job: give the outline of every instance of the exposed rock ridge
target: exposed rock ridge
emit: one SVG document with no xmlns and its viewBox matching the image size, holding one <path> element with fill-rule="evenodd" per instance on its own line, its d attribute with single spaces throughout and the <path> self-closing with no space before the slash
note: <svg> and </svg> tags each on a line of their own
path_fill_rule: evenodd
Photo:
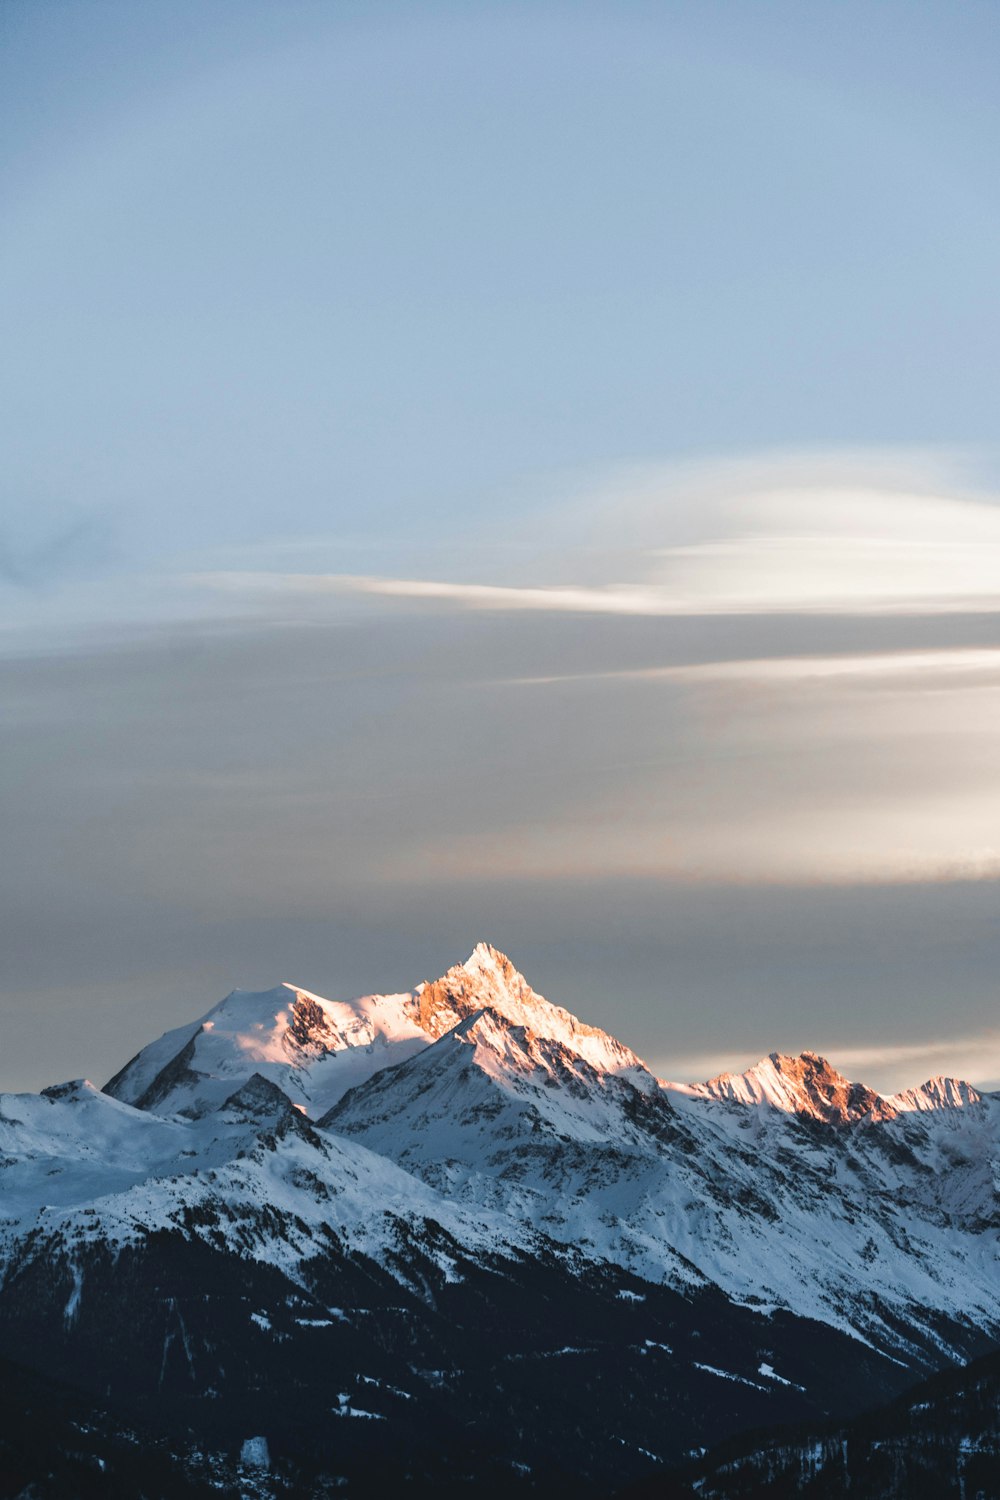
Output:
<svg viewBox="0 0 1000 1500">
<path fill-rule="evenodd" d="M 332 1050 L 331 1043 L 335 1037 L 335 1031 L 318 999 L 309 993 L 286 985 L 296 995 L 290 1011 L 286 1035 L 288 1050 L 316 1053 Z"/>
<path fill-rule="evenodd" d="M 797 1056 L 788 1056 L 775 1052 L 742 1074 L 722 1074 L 702 1086 L 703 1092 L 710 1096 L 746 1104 L 767 1105 L 832 1124 L 843 1124 L 866 1120 L 874 1121 L 894 1119 L 898 1112 L 889 1101 L 863 1084 L 852 1082 L 816 1052 L 806 1051 Z"/>
<path fill-rule="evenodd" d="M 514 1024 L 527 1026 L 533 1033 L 561 1042 L 596 1066 L 611 1071 L 643 1066 L 639 1058 L 628 1048 L 601 1029 L 584 1023 L 567 1011 L 538 995 L 504 954 L 486 943 L 478 944 L 466 962 L 452 967 L 438 980 L 418 987 L 410 1001 L 410 1014 L 425 1033 L 435 1040 L 478 1011 L 490 1009 Z"/>
</svg>

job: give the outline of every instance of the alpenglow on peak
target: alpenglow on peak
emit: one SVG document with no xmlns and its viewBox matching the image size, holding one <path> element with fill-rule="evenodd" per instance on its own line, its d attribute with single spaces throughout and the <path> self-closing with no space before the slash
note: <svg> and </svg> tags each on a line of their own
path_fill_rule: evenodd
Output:
<svg viewBox="0 0 1000 1500">
<path fill-rule="evenodd" d="M 347 1092 L 420 1053 L 480 1012 L 490 1012 L 534 1038 L 558 1044 L 603 1077 L 654 1078 L 635 1053 L 609 1033 L 584 1021 L 538 994 L 503 952 L 483 941 L 437 979 L 400 993 L 372 994 L 349 1000 L 331 1000 L 288 981 L 263 991 L 235 990 L 200 1018 L 165 1034 L 142 1050 L 105 1085 L 104 1092 L 132 1106 L 162 1114 L 198 1118 L 220 1106 L 255 1074 L 281 1089 L 304 1114 L 316 1120 L 326 1115 Z M 813 1118 L 837 1126 L 890 1119 L 900 1114 L 978 1107 L 982 1096 L 961 1080 L 932 1079 L 918 1089 L 887 1097 L 847 1078 L 818 1053 L 805 1051 L 795 1056 L 774 1052 L 742 1073 L 725 1073 L 699 1085 L 656 1084 L 673 1103 L 692 1096 Z"/>
</svg>

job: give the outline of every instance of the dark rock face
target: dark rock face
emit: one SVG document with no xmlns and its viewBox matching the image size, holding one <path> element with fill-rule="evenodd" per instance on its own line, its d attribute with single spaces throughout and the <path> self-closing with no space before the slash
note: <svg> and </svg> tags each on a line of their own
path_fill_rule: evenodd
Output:
<svg viewBox="0 0 1000 1500">
<path fill-rule="evenodd" d="M 297 1113 L 287 1095 L 276 1084 L 256 1073 L 226 1100 L 222 1108 L 245 1122 L 265 1122 L 276 1123 Z"/>
<path fill-rule="evenodd" d="M 154 1110 L 169 1094 L 172 1089 L 180 1082 L 196 1082 L 199 1075 L 191 1067 L 195 1053 L 197 1038 L 197 1032 L 144 1091 L 136 1102 L 136 1107 L 145 1110 Z M 114 1095 L 114 1079 L 105 1086 L 105 1092 Z"/>
<path fill-rule="evenodd" d="M 322 1007 L 312 997 L 299 993 L 292 1007 L 288 1030 L 288 1034 L 301 1050 L 321 1051 L 325 1049 L 325 1038 L 330 1036 L 331 1030 Z"/>
</svg>

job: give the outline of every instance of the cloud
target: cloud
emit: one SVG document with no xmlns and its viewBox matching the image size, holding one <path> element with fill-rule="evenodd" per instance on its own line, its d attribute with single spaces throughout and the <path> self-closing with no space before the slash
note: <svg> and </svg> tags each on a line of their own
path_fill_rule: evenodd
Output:
<svg viewBox="0 0 1000 1500">
<path fill-rule="evenodd" d="M 734 531 L 725 537 L 664 550 L 660 553 L 661 583 L 678 590 L 690 606 L 735 613 L 766 611 L 867 613 L 996 610 L 1000 605 L 1000 508 L 993 502 L 978 502 L 947 496 L 889 492 L 865 487 L 834 489 L 771 490 L 751 496 L 739 511 L 731 501 L 725 511 Z"/>
<path fill-rule="evenodd" d="M 209 589 L 252 594 L 351 594 L 448 605 L 475 610 L 612 615 L 685 616 L 765 614 L 935 614 L 1000 612 L 1000 544 L 954 551 L 942 576 L 935 576 L 934 548 L 906 559 L 904 547 L 841 540 L 837 555 L 819 540 L 775 536 L 765 540 L 664 550 L 663 583 L 633 584 L 525 586 L 342 574 L 216 572 L 196 575 L 191 581 Z"/>
<path fill-rule="evenodd" d="M 633 615 L 658 615 L 686 613 L 682 602 L 673 603 L 653 588 L 629 587 L 592 588 L 564 586 L 541 588 L 335 574 L 217 572 L 198 575 L 195 581 L 208 588 L 238 593 L 357 594 L 420 601 L 437 601 L 480 610 Z"/>
<path fill-rule="evenodd" d="M 643 878 L 685 883 L 856 886 L 985 883 L 1000 879 L 1000 703 L 1000 645 L 948 620 L 991 619 L 1000 606 L 1000 506 L 941 468 L 928 467 L 922 489 L 915 459 L 898 468 L 856 457 L 844 461 L 792 459 L 635 474 L 538 523 L 536 574 L 546 568 L 552 582 L 526 577 L 515 534 L 501 551 L 467 544 L 469 568 L 499 571 L 495 581 L 307 573 L 216 573 L 201 580 L 218 590 L 310 601 L 356 597 L 414 607 L 427 617 L 479 619 L 495 640 L 505 639 L 504 621 L 520 621 L 531 670 L 489 677 L 489 656 L 477 658 L 476 696 L 503 686 L 511 703 L 483 707 L 484 723 L 497 719 L 511 769 L 485 797 L 492 831 L 451 823 L 381 849 L 376 862 L 383 879 L 398 880 L 418 857 L 423 880 L 445 883 L 461 879 Z M 592 661 L 546 670 L 546 644 L 559 621 L 562 632 L 587 629 Z M 640 662 L 596 644 L 625 620 L 657 629 L 658 653 L 645 644 Z M 810 645 L 854 621 L 850 650 L 821 651 Z M 710 621 L 720 652 L 705 657 Z M 933 641 L 959 628 L 967 639 Z M 456 786 L 472 768 L 454 765 Z M 539 746 L 533 770 L 519 766 Z M 698 637 L 677 634 L 688 619 Z M 893 628 L 892 650 L 878 643 Z"/>
<path fill-rule="evenodd" d="M 509 679 L 510 686 L 546 686 L 596 681 L 704 683 L 717 682 L 806 682 L 828 679 L 872 679 L 921 680 L 946 687 L 961 684 L 970 676 L 1000 684 L 1000 648 L 980 647 L 976 648 L 944 648 L 928 651 L 859 652 L 835 655 L 806 654 L 774 658 L 735 659 L 658 667 L 627 668 L 598 672 L 526 677 Z"/>
<path fill-rule="evenodd" d="M 928 474 L 942 489 L 916 489 L 912 463 L 894 479 L 884 460 L 848 469 L 817 457 L 811 469 L 785 461 L 669 468 L 641 478 L 625 473 L 618 492 L 611 486 L 580 499 L 576 510 L 557 505 L 530 530 L 507 530 L 502 545 L 470 535 L 465 550 L 465 577 L 266 571 L 254 573 L 219 570 L 198 575 L 201 587 L 254 595 L 356 595 L 468 610 L 664 617 L 772 614 L 882 616 L 1000 611 L 1000 507 L 994 494 L 970 494 L 963 475 Z"/>
<path fill-rule="evenodd" d="M 525 744 L 557 724 L 563 729 L 558 788 L 546 781 L 550 804 L 541 816 L 535 795 L 526 798 L 523 816 L 510 807 L 485 842 L 478 830 L 450 829 L 432 837 L 420 852 L 425 880 L 451 880 L 466 875 L 559 880 L 579 875 L 655 878 L 687 883 L 858 885 L 980 882 L 1000 879 L 1000 650 L 988 647 L 749 658 L 507 679 L 502 685 Z M 388 851 L 386 878 L 398 876 L 403 851 Z"/>
<path fill-rule="evenodd" d="M 298 623 L 352 631 L 351 652 L 366 638 L 410 642 L 405 661 L 346 666 L 337 754 L 353 795 L 322 789 L 348 841 L 357 885 L 420 879 L 441 886 L 462 880 L 654 879 L 680 884 L 861 886 L 982 883 L 1000 879 L 1000 651 L 990 624 L 1000 600 L 1000 506 L 938 467 L 856 455 L 841 460 L 799 457 L 634 473 L 488 541 L 470 530 L 454 557 L 454 579 L 273 570 L 204 572 L 198 581 L 269 631 Z M 363 703 L 393 730 L 370 745 Z M 305 752 L 291 743 L 283 755 L 297 765 Z M 255 801 L 271 805 L 266 775 Z"/>
<path fill-rule="evenodd" d="M 979 674 L 957 672 L 943 708 L 933 673 L 766 680 L 803 632 L 799 621 L 776 633 L 761 620 L 716 628 L 724 652 L 779 641 L 762 679 L 621 679 L 629 661 L 678 658 L 705 635 L 680 623 L 524 615 L 386 615 L 296 626 L 126 632 L 109 648 L 81 642 L 63 655 L 0 658 L 5 706 L 3 818 L 19 857 L 1 871 L 0 932 L 10 978 L 4 1078 L 10 1085 L 38 1066 L 37 1016 L 49 1016 L 59 1041 L 33 1085 L 85 1068 L 103 1079 L 152 1035 L 200 1013 L 235 984 L 263 988 L 284 976 L 335 997 L 432 978 L 484 936 L 505 947 L 542 992 L 615 1032 L 645 1057 L 743 1050 L 740 1066 L 764 1052 L 858 1042 L 872 1026 L 935 1035 L 943 995 L 962 1035 L 990 1026 L 1000 966 L 994 888 L 1000 719 Z M 571 683 L 497 687 L 529 670 Z M 587 680 L 582 668 L 606 660 L 609 675 Z M 109 996 L 97 1026 L 92 1000 Z"/>
</svg>

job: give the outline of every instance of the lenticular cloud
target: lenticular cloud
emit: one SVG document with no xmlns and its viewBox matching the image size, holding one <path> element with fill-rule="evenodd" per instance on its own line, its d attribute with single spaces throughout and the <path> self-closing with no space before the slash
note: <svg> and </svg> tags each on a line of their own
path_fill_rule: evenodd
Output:
<svg viewBox="0 0 1000 1500">
<path fill-rule="evenodd" d="M 969 494 L 962 479 L 928 463 L 922 482 L 912 463 L 893 470 L 877 457 L 852 463 L 822 457 L 667 468 L 610 482 L 589 498 L 544 509 L 529 528 L 507 527 L 500 551 L 472 537 L 447 576 L 266 572 L 201 574 L 200 582 L 216 589 L 283 594 L 360 594 L 461 609 L 619 615 L 816 614 L 933 614 L 1000 610 L 1000 507 L 994 495 Z"/>
</svg>

